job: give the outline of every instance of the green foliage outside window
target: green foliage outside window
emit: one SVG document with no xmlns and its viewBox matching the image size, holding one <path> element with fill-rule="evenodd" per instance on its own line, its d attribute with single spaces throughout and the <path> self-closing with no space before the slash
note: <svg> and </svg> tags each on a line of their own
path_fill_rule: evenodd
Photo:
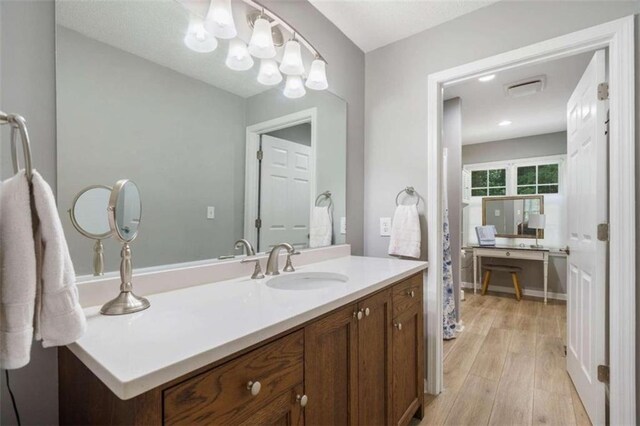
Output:
<svg viewBox="0 0 640 426">
<path fill-rule="evenodd" d="M 525 166 L 517 168 L 517 194 L 521 195 L 538 194 L 554 194 L 559 192 L 559 168 L 558 164 L 548 164 L 536 166 Z"/>
<path fill-rule="evenodd" d="M 471 194 L 473 196 L 491 196 L 506 195 L 506 169 L 493 169 L 489 170 L 477 170 L 471 172 L 471 179 L 472 183 Z"/>
</svg>

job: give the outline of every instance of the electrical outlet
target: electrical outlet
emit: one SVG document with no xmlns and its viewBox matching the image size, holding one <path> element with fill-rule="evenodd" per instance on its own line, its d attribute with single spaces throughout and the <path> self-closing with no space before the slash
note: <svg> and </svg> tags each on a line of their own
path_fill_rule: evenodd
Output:
<svg viewBox="0 0 640 426">
<path fill-rule="evenodd" d="M 391 232 L 391 218 L 389 217 L 381 217 L 380 220 L 380 236 L 390 236 Z"/>
<path fill-rule="evenodd" d="M 208 206 L 207 209 L 207 219 L 211 220 L 215 218 L 215 207 L 212 206 Z"/>
<path fill-rule="evenodd" d="M 340 222 L 340 233 L 344 235 L 345 233 L 346 235 L 346 217 L 341 217 Z"/>
</svg>

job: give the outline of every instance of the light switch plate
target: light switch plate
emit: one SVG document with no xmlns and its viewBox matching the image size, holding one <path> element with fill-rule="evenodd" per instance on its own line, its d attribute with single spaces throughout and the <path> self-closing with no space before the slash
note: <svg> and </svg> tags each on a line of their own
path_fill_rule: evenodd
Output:
<svg viewBox="0 0 640 426">
<path fill-rule="evenodd" d="M 208 206 L 207 209 L 207 219 L 209 219 L 210 220 L 215 218 L 215 207 L 213 206 Z"/>
<path fill-rule="evenodd" d="M 344 235 L 345 233 L 346 235 L 346 217 L 341 217 L 340 222 L 340 233 Z"/>
<path fill-rule="evenodd" d="M 389 217 L 381 217 L 380 220 L 380 236 L 390 236 L 391 230 L 391 218 Z"/>
</svg>

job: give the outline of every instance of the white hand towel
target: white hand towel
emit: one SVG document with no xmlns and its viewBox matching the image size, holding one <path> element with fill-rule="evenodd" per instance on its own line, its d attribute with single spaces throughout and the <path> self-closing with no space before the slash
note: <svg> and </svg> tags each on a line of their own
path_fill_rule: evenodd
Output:
<svg viewBox="0 0 640 426">
<path fill-rule="evenodd" d="M 388 254 L 394 256 L 398 256 L 414 258 L 420 258 L 421 248 L 421 232 L 418 212 L 416 204 L 410 205 L 400 205 L 396 208 L 393 219 Z"/>
<path fill-rule="evenodd" d="M 2 369 L 18 369 L 29 363 L 31 346 L 33 338 L 33 326 L 36 289 L 36 262 L 31 212 L 29 186 L 25 173 L 22 172 L 2 183 L 0 197 L 0 364 Z"/>
<path fill-rule="evenodd" d="M 32 181 L 34 201 L 39 223 L 36 235 L 36 249 L 39 275 L 37 282 L 37 290 L 38 298 L 36 308 L 36 338 L 41 341 L 44 347 L 67 345 L 75 341 L 83 335 L 86 329 L 86 320 L 82 309 L 79 303 L 78 291 L 75 283 L 75 274 L 52 191 L 40 174 L 34 171 Z"/>
<path fill-rule="evenodd" d="M 330 246 L 332 242 L 333 228 L 330 208 L 327 206 L 315 206 L 312 211 L 310 229 L 310 240 L 309 244 L 310 248 Z"/>
</svg>

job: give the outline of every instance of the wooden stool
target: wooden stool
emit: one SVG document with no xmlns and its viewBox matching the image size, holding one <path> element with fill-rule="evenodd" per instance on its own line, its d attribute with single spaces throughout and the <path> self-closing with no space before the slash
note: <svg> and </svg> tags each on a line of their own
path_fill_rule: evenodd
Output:
<svg viewBox="0 0 640 426">
<path fill-rule="evenodd" d="M 483 282 L 482 295 L 486 294 L 489 284 L 491 276 L 492 271 L 509 272 L 511 275 L 515 291 L 516 298 L 519 302 L 521 300 L 522 294 L 517 274 L 523 269 L 516 266 L 500 265 L 496 265 L 490 264 L 484 266 L 485 272 Z"/>
</svg>

